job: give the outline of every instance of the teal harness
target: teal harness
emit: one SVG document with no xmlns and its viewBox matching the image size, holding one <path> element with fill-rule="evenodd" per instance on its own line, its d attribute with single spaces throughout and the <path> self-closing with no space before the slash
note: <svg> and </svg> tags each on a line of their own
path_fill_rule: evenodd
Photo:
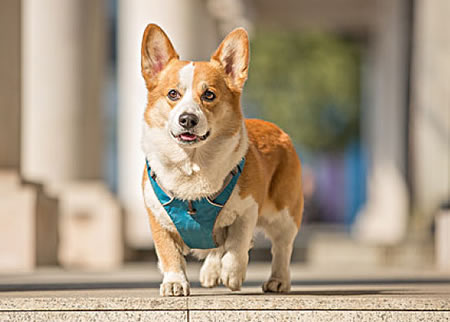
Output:
<svg viewBox="0 0 450 322">
<path fill-rule="evenodd" d="M 242 171 L 245 163 L 245 158 L 243 158 L 238 165 L 225 180 L 224 186 L 220 192 L 212 197 L 207 197 L 197 200 L 183 200 L 175 198 L 161 188 L 157 181 L 156 175 L 151 169 L 148 162 L 146 160 L 148 176 L 156 196 L 171 219 L 184 242 L 188 247 L 196 249 L 209 249 L 218 247 L 213 236 L 213 227 L 220 212 L 230 197 Z"/>
</svg>

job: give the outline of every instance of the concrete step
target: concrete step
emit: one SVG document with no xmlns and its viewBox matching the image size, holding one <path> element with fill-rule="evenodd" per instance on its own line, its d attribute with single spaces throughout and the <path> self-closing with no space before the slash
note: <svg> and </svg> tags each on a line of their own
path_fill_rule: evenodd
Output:
<svg viewBox="0 0 450 322">
<path fill-rule="evenodd" d="M 191 265 L 189 273 L 194 286 L 189 297 L 175 298 L 163 298 L 158 295 L 159 275 L 153 266 L 127 266 L 123 270 L 110 273 L 92 273 L 66 272 L 56 269 L 41 270 L 33 274 L 0 276 L 0 321 L 184 321 L 450 321 L 450 274 L 430 271 L 415 272 L 406 270 L 366 271 L 356 272 L 355 268 L 337 269 L 307 267 L 300 265 L 293 265 L 293 288 L 290 294 L 263 294 L 259 286 L 269 269 L 267 264 L 252 264 L 249 269 L 248 280 L 240 292 L 232 292 L 225 288 L 205 289 L 198 287 L 198 265 Z"/>
</svg>

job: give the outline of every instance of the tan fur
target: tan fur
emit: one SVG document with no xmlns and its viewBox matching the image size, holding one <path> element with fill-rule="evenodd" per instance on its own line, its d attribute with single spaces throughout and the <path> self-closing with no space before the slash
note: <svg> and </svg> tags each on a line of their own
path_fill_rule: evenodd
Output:
<svg viewBox="0 0 450 322">
<path fill-rule="evenodd" d="M 170 41 L 157 25 L 148 25 L 144 34 L 142 48 L 142 72 L 148 91 L 148 103 L 144 114 L 143 135 L 143 151 L 163 186 L 180 198 L 195 199 L 211 195 L 219 190 L 224 179 L 244 155 L 246 159 L 245 167 L 236 187 L 218 218 L 213 232 L 215 239 L 222 241 L 217 249 L 202 252 L 207 257 L 201 271 L 200 279 L 203 286 L 212 287 L 221 282 L 232 290 L 239 289 L 245 277 L 249 249 L 254 228 L 258 224 L 264 229 L 271 240 L 273 257 L 271 278 L 263 285 L 263 290 L 277 292 L 289 291 L 290 285 L 289 263 L 294 239 L 301 222 L 303 209 L 303 200 L 301 184 L 301 165 L 291 141 L 286 133 L 271 123 L 259 120 L 244 120 L 240 104 L 242 88 L 247 78 L 249 58 L 248 39 L 244 29 L 236 29 L 227 36 L 208 62 L 194 62 L 180 61 Z M 160 295 L 189 295 L 189 285 L 185 272 L 184 254 L 188 249 L 175 229 L 162 225 L 161 209 L 151 209 L 147 208 L 156 249 L 164 276 Z M 193 111 L 202 117 L 202 130 L 210 133 L 207 139 L 188 146 L 178 142 L 172 131 L 180 131 L 177 116 L 184 111 Z M 145 189 L 148 177 L 144 169 L 143 182 L 144 197 L 148 200 L 156 200 L 151 189 Z M 213 101 L 204 100 L 202 96 L 205 90 L 213 91 L 216 97 Z M 167 95 L 174 88 L 183 99 L 172 101 Z"/>
<path fill-rule="evenodd" d="M 156 246 L 156 250 L 161 260 L 161 264 L 164 271 L 178 271 L 182 269 L 180 265 L 182 253 L 183 246 L 183 242 L 178 232 L 169 231 L 163 228 L 153 215 L 152 211 L 147 207 L 146 207 L 149 217 L 152 234 L 153 239 Z M 145 169 L 143 174 L 142 187 L 144 187 L 146 182 L 149 180 L 146 169 Z"/>
<path fill-rule="evenodd" d="M 272 123 L 261 120 L 253 119 L 247 119 L 246 123 L 248 134 L 250 141 L 249 148 L 246 158 L 247 165 L 239 182 L 242 198 L 250 193 L 261 207 L 269 202 L 273 202 L 278 211 L 288 207 L 290 213 L 299 229 L 303 211 L 303 197 L 301 186 L 301 165 L 291 141 L 288 135 Z"/>
</svg>

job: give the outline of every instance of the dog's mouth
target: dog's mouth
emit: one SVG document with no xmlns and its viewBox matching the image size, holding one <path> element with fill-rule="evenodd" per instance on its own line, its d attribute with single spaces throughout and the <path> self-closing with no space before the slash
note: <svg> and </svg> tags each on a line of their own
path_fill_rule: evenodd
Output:
<svg viewBox="0 0 450 322">
<path fill-rule="evenodd" d="M 172 135 L 178 142 L 186 144 L 191 144 L 206 140 L 209 136 L 210 135 L 210 131 L 207 131 L 207 133 L 205 135 L 201 136 L 188 132 L 184 132 L 178 135 L 176 135 L 171 132 Z"/>
</svg>

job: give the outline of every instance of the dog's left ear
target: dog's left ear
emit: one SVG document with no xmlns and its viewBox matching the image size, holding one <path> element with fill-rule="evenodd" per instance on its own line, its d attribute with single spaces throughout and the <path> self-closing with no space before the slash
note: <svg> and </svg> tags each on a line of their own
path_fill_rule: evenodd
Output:
<svg viewBox="0 0 450 322">
<path fill-rule="evenodd" d="M 248 75 L 249 55 L 249 42 L 247 32 L 242 28 L 237 28 L 227 35 L 211 58 L 212 61 L 216 61 L 220 63 L 228 77 L 231 87 L 241 91 Z"/>
</svg>

